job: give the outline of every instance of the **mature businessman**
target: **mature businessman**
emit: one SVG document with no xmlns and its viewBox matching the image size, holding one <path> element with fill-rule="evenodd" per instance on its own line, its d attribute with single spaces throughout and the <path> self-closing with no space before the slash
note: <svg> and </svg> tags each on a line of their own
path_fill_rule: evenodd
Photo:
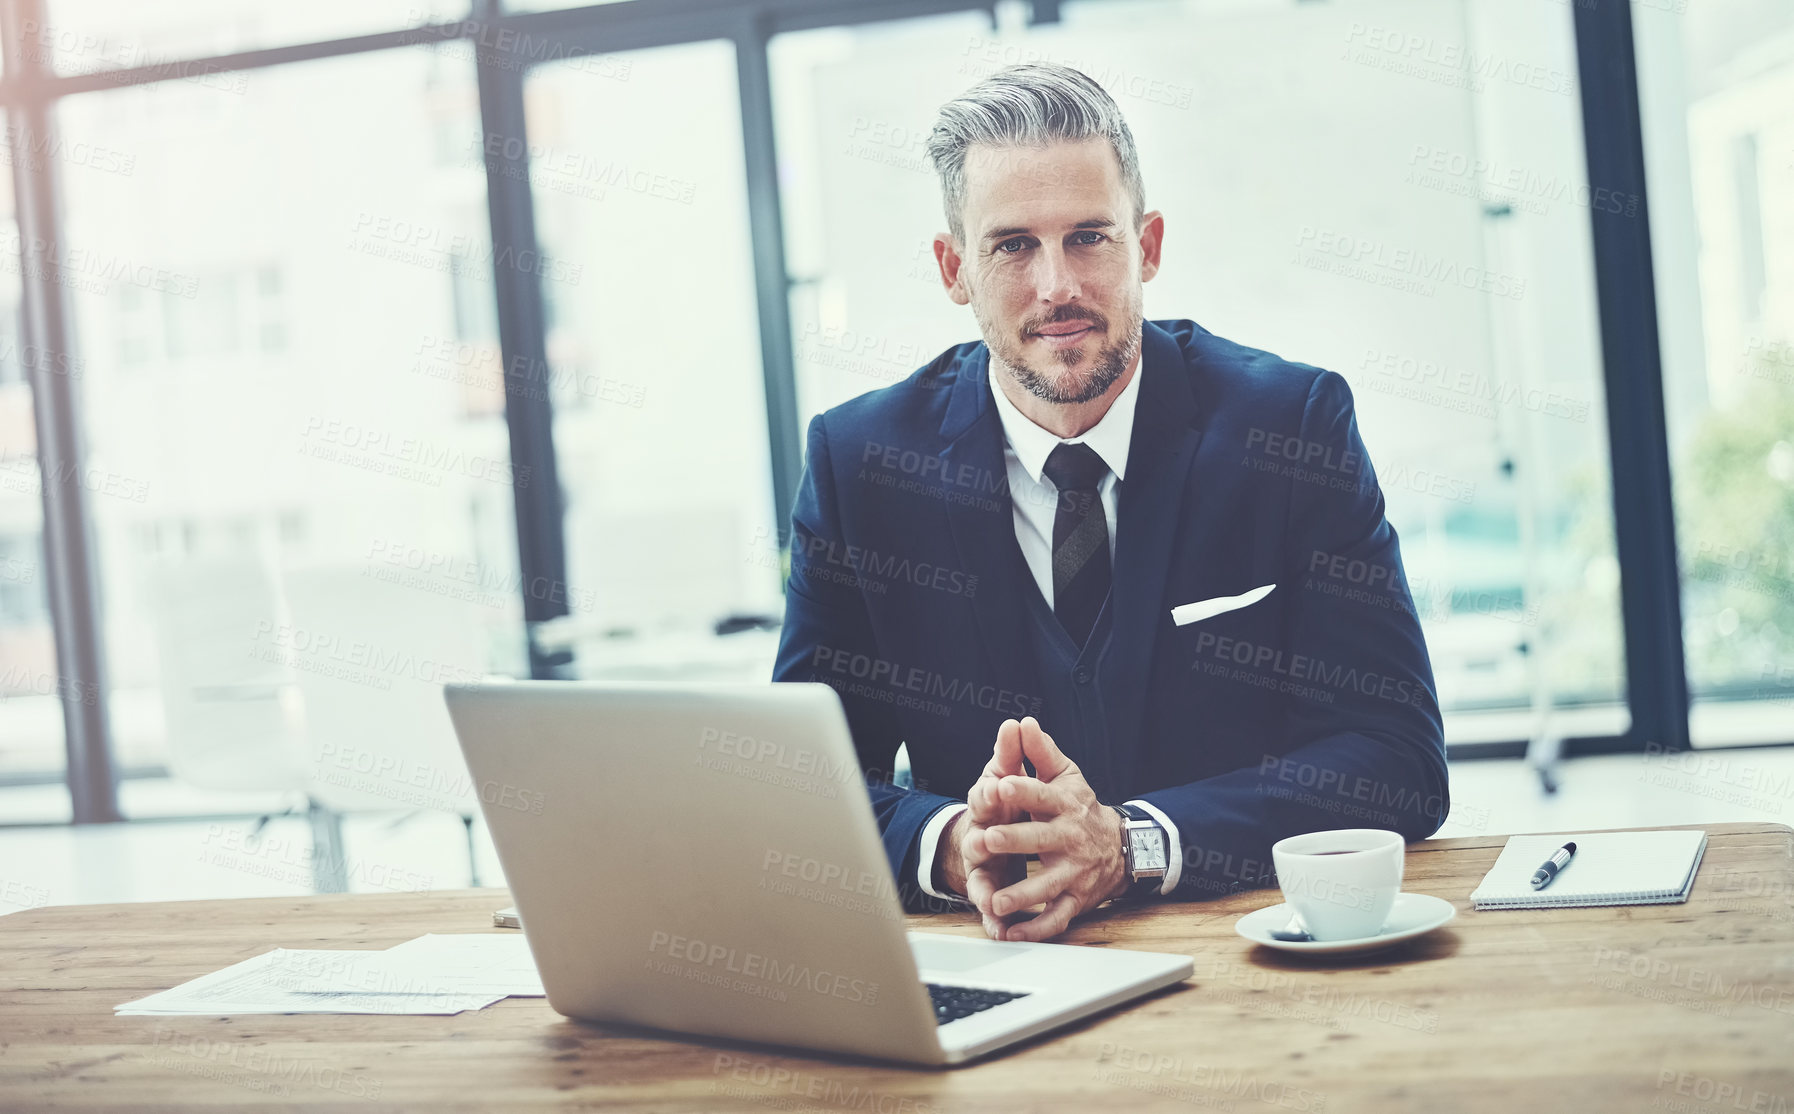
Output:
<svg viewBox="0 0 1794 1114">
<path fill-rule="evenodd" d="M 1448 809 L 1447 774 L 1430 663 L 1347 385 L 1339 376 L 1220 338 L 1188 320 L 1143 321 L 1142 287 L 1161 267 L 1166 220 L 1146 206 L 1133 138 L 1112 98 L 1085 74 L 1061 65 L 1004 68 L 943 107 L 928 144 L 950 226 L 933 244 L 946 295 L 971 308 L 984 340 L 952 347 L 903 382 L 862 396 L 814 418 L 791 525 L 787 612 L 774 679 L 826 681 L 841 695 L 863 769 L 889 772 L 899 744 L 907 744 L 914 785 L 867 776 L 888 856 L 911 908 L 940 897 L 969 898 L 996 939 L 1046 940 L 1107 899 L 1202 898 L 1270 883 L 1270 844 L 1293 833 L 1340 827 L 1389 827 L 1414 840 L 1434 833 Z"/>
</svg>

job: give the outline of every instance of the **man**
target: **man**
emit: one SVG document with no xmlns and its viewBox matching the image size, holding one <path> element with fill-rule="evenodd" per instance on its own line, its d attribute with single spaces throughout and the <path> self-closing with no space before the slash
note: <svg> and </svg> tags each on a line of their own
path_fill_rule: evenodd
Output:
<svg viewBox="0 0 1794 1114">
<path fill-rule="evenodd" d="M 1346 384 L 1339 376 L 1224 340 L 1187 321 L 1144 322 L 1141 288 L 1159 269 L 1166 222 L 1147 210 L 1132 136 L 1110 96 L 1081 72 L 1053 64 L 1002 69 L 942 108 L 927 149 L 941 182 L 949 231 L 935 236 L 934 252 L 948 297 L 971 308 L 985 341 L 951 348 L 905 381 L 831 409 L 810 423 L 805 475 L 793 510 L 787 612 L 774 680 L 829 682 L 841 696 L 863 769 L 888 772 L 900 744 L 907 744 L 914 786 L 867 774 L 888 857 L 912 909 L 930 896 L 970 899 L 995 939 L 1046 940 L 1107 899 L 1200 898 L 1270 884 L 1270 844 L 1306 830 L 1389 827 L 1414 840 L 1434 833 L 1448 809 L 1447 773 L 1429 660 Z"/>
</svg>

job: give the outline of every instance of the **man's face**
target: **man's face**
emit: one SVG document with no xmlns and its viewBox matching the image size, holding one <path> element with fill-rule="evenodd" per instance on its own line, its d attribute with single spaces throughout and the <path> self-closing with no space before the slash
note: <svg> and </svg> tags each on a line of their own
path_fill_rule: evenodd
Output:
<svg viewBox="0 0 1794 1114">
<path fill-rule="evenodd" d="M 1106 138 L 1051 143 L 1045 148 L 974 146 L 967 153 L 962 246 L 946 233 L 936 237 L 935 251 L 952 299 L 971 306 L 996 363 L 1028 392 L 1050 403 L 1081 403 L 1100 397 L 1130 367 L 1138 353 L 1142 321 L 1142 284 L 1157 272 L 1163 221 L 1157 212 L 1146 214 L 1136 231 L 1133 208 L 1115 153 Z"/>
</svg>

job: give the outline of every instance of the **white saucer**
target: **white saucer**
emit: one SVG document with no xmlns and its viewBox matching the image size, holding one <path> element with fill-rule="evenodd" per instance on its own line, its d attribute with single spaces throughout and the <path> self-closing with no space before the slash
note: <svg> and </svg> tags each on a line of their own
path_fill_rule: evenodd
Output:
<svg viewBox="0 0 1794 1114">
<path fill-rule="evenodd" d="M 1396 897 L 1390 913 L 1382 929 L 1376 935 L 1344 940 L 1320 941 L 1283 941 L 1272 938 L 1269 932 L 1287 927 L 1293 911 L 1291 906 L 1281 903 L 1245 914 L 1236 921 L 1235 928 L 1239 935 L 1257 944 L 1291 952 L 1313 954 L 1342 954 L 1373 951 L 1403 942 L 1442 926 L 1455 918 L 1456 909 L 1449 901 L 1433 896 L 1415 893 L 1400 893 Z"/>
</svg>

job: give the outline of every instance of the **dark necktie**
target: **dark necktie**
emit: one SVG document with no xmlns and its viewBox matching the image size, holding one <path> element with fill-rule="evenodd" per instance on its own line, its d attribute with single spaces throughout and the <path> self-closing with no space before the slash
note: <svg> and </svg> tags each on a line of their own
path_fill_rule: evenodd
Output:
<svg viewBox="0 0 1794 1114">
<path fill-rule="evenodd" d="M 1098 488 L 1109 470 L 1099 455 L 1086 444 L 1061 444 L 1051 452 L 1043 471 L 1059 491 L 1053 534 L 1053 570 L 1054 612 L 1074 642 L 1081 647 L 1085 643 L 1111 587 L 1111 567 L 1107 523 Z"/>
</svg>

